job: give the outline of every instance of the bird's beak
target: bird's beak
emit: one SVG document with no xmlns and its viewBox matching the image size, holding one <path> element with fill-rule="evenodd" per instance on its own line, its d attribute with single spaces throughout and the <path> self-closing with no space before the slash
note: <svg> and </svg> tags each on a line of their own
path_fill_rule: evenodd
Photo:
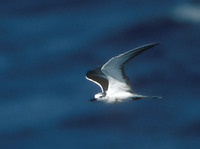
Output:
<svg viewBox="0 0 200 149">
<path fill-rule="evenodd" d="M 96 101 L 98 99 L 92 98 L 94 99 L 90 99 L 89 101 Z"/>
</svg>

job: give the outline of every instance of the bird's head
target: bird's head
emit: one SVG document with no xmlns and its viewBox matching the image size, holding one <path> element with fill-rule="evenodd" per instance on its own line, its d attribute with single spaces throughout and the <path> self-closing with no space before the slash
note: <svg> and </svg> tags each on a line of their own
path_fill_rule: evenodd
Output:
<svg viewBox="0 0 200 149">
<path fill-rule="evenodd" d="M 101 92 L 96 94 L 95 95 L 93 99 L 90 99 L 90 101 L 102 101 L 102 102 L 106 100 L 105 95 L 106 97 L 106 94 Z"/>
</svg>

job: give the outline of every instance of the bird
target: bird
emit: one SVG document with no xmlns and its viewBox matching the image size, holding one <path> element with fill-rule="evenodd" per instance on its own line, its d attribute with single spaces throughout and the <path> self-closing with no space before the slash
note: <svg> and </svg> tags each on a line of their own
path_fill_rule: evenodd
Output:
<svg viewBox="0 0 200 149">
<path fill-rule="evenodd" d="M 90 99 L 90 101 L 98 101 L 106 103 L 119 103 L 132 100 L 136 100 L 144 98 L 163 98 L 159 96 L 146 96 L 137 94 L 133 92 L 130 85 L 129 78 L 125 75 L 124 66 L 126 63 L 136 56 L 145 51 L 159 44 L 160 43 L 150 43 L 152 44 L 147 44 L 118 55 L 118 56 L 113 57 L 104 64 L 93 69 L 88 71 L 86 74 L 86 79 L 95 83 L 100 86 L 101 90 L 102 91 L 96 94 L 95 94 L 94 98 Z"/>
</svg>

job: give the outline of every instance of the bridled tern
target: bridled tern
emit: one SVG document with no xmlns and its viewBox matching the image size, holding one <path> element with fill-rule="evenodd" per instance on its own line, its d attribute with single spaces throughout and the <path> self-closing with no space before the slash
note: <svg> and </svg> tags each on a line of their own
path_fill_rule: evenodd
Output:
<svg viewBox="0 0 200 149">
<path fill-rule="evenodd" d="M 86 78 L 100 86 L 102 92 L 95 94 L 94 98 L 89 101 L 99 101 L 107 103 L 113 103 L 122 102 L 130 100 L 135 100 L 143 98 L 160 98 L 162 97 L 154 96 L 147 96 L 135 94 L 132 90 L 130 86 L 128 77 L 126 76 L 125 75 L 124 69 L 124 65 L 130 60 L 139 54 L 146 50 L 159 44 L 160 43 L 151 43 L 153 44 L 148 44 L 128 51 L 117 56 L 111 58 L 108 62 L 101 66 L 95 68 L 95 69 L 91 70 L 86 73 Z"/>
</svg>

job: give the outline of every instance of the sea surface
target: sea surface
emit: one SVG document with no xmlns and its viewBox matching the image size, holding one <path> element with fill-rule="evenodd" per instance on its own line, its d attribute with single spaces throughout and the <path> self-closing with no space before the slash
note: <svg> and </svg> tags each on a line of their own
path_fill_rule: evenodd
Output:
<svg viewBox="0 0 200 149">
<path fill-rule="evenodd" d="M 5 0 L 0 0 L 0 149 L 131 149 L 200 149 L 200 0 L 126 0 L 122 1 L 116 0 L 83 0 Z M 93 98 L 94 94 L 101 91 L 97 85 L 85 79 L 85 73 L 89 70 L 104 63 L 112 57 L 136 47 L 159 41 L 159 45 L 143 53 L 132 60 L 125 66 L 125 72 L 130 79 L 132 87 L 136 94 L 162 96 L 162 99 L 146 99 L 117 104 L 105 104 L 97 102 L 89 102 L 89 99 Z"/>
</svg>

